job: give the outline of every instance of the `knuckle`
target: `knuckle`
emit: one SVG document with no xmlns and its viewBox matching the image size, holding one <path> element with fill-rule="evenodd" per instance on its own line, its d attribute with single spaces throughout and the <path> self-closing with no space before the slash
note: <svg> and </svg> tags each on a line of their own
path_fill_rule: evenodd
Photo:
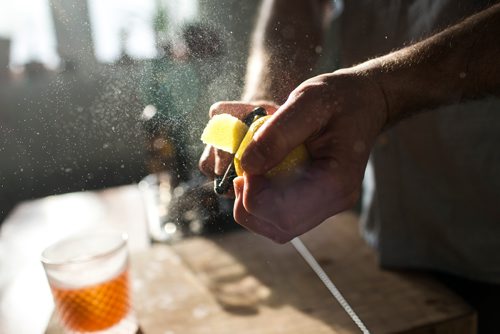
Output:
<svg viewBox="0 0 500 334">
<path fill-rule="evenodd" d="M 209 176 L 213 176 L 214 160 L 214 158 L 212 154 L 211 155 L 212 150 L 210 146 L 206 146 L 198 162 L 198 167 L 205 175 Z"/>
<path fill-rule="evenodd" d="M 213 170 L 212 166 L 208 161 L 204 160 L 200 160 L 198 164 L 198 167 L 201 172 L 205 175 L 209 177 L 213 177 Z"/>
<path fill-rule="evenodd" d="M 307 92 L 309 93 L 313 93 L 317 92 L 318 94 L 322 92 L 322 91 L 328 84 L 327 75 L 319 75 L 317 76 L 309 79 L 305 81 L 298 86 L 296 90 L 299 92 L 303 93 Z"/>
</svg>

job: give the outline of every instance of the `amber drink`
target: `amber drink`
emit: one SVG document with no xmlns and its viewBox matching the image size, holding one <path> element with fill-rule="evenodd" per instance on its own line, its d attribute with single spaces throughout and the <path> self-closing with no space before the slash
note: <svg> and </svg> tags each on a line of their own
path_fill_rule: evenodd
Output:
<svg viewBox="0 0 500 334">
<path fill-rule="evenodd" d="M 66 333 L 120 333 L 127 334 L 136 332 L 138 327 L 132 309 L 130 294 L 128 266 L 128 254 L 125 235 L 106 233 L 100 234 L 88 234 L 65 239 L 47 248 L 42 255 L 42 260 L 53 295 L 59 320 Z"/>
</svg>

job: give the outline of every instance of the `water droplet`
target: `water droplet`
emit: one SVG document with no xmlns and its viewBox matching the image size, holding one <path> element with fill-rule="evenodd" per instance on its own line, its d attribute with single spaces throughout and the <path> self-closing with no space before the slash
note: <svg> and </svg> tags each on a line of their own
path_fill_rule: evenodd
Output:
<svg viewBox="0 0 500 334">
<path fill-rule="evenodd" d="M 174 234 L 177 230 L 177 228 L 175 224 L 170 222 L 168 223 L 166 223 L 163 228 L 166 233 L 169 234 Z"/>
<path fill-rule="evenodd" d="M 144 120 L 148 120 L 155 116 L 155 115 L 157 112 L 157 108 L 153 105 L 147 105 L 143 110 L 141 118 Z"/>
</svg>

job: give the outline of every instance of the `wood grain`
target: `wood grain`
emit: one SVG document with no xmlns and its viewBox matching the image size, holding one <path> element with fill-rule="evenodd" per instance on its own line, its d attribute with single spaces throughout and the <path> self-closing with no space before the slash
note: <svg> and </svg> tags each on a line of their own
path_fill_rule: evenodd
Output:
<svg viewBox="0 0 500 334">
<path fill-rule="evenodd" d="M 188 333 L 264 333 L 315 333 L 322 334 L 359 333 L 356 327 L 316 276 L 290 244 L 279 245 L 244 230 L 225 234 L 188 238 L 172 245 L 160 244 L 133 252 L 132 261 L 134 304 L 143 334 Z M 382 270 L 377 265 L 376 253 L 361 240 L 358 229 L 358 218 L 355 214 L 347 213 L 336 216 L 301 238 L 355 310 L 373 333 L 439 334 L 456 333 L 475 333 L 475 315 L 472 309 L 445 287 L 423 274 L 414 272 L 398 272 Z M 54 317 L 46 332 L 51 334 L 61 333 Z M 115 209 L 121 206 L 109 199 Z"/>
</svg>

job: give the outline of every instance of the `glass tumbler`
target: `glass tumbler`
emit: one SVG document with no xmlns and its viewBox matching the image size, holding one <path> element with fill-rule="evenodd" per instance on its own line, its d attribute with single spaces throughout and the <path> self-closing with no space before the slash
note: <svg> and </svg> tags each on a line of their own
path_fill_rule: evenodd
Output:
<svg viewBox="0 0 500 334">
<path fill-rule="evenodd" d="M 54 299 L 59 320 L 66 333 L 119 333 L 124 334 L 135 333 L 139 330 L 131 304 L 131 295 L 129 279 L 129 260 L 126 235 L 115 233 L 92 233 L 79 235 L 62 240 L 45 249 L 42 254 L 42 261 Z"/>
</svg>

